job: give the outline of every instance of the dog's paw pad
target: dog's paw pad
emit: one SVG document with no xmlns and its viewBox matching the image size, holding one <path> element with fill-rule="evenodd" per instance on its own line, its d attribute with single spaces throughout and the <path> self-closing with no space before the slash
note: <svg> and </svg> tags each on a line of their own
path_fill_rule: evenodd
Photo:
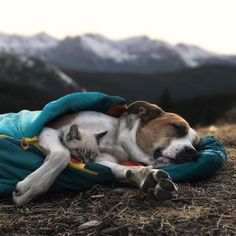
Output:
<svg viewBox="0 0 236 236">
<path fill-rule="evenodd" d="M 169 179 L 161 179 L 160 178 L 159 183 L 160 188 L 166 191 L 168 191 L 173 192 L 171 191 L 176 191 L 178 190 L 176 185 Z"/>
<path fill-rule="evenodd" d="M 30 182 L 24 181 L 20 181 L 16 186 L 16 187 L 15 191 L 12 192 L 12 196 L 14 204 L 17 206 L 21 206 L 30 201 L 33 195 L 32 195 L 34 188 L 28 183 Z"/>
<path fill-rule="evenodd" d="M 157 183 L 156 178 L 155 180 L 154 176 L 152 172 L 148 174 L 142 186 L 142 190 L 143 192 L 148 194 L 150 191 L 150 189 L 153 189 L 153 191 Z"/>
<path fill-rule="evenodd" d="M 155 173 L 155 177 L 157 181 L 162 178 L 163 179 L 169 179 L 170 177 L 167 172 L 164 171 L 159 169 L 159 171 L 158 169 Z"/>
<path fill-rule="evenodd" d="M 128 170 L 127 169 L 126 176 L 129 180 L 133 175 L 133 174 L 132 170 Z"/>
</svg>

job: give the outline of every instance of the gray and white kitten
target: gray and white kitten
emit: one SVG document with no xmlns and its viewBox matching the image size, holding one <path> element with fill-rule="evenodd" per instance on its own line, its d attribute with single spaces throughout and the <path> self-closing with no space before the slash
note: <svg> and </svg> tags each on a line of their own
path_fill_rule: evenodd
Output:
<svg viewBox="0 0 236 236">
<path fill-rule="evenodd" d="M 63 144 L 70 152 L 71 156 L 79 161 L 84 163 L 93 162 L 96 156 L 98 155 L 99 151 L 99 142 L 101 138 L 105 135 L 106 135 L 107 131 L 101 133 L 95 134 L 87 130 L 85 130 L 79 127 L 75 124 L 74 124 L 69 127 L 68 126 L 68 131 L 64 131 L 63 135 L 61 140 Z"/>
</svg>

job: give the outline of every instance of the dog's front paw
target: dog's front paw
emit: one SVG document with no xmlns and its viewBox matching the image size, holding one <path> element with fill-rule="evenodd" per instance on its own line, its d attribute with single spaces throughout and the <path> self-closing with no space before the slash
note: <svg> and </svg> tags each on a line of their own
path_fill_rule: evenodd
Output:
<svg viewBox="0 0 236 236">
<path fill-rule="evenodd" d="M 25 180 L 18 182 L 18 184 L 16 186 L 15 192 L 14 190 L 12 194 L 13 199 L 13 203 L 14 202 L 16 206 L 20 206 L 26 204 L 29 200 L 30 202 L 29 196 L 30 198 L 30 184 Z"/>
<path fill-rule="evenodd" d="M 169 176 L 165 171 L 161 170 L 154 170 L 156 171 L 151 171 L 147 176 L 142 185 L 141 188 L 145 195 L 151 196 L 154 197 L 159 200 L 168 200 L 174 198 L 176 194 L 178 191 L 177 185 L 173 183 Z"/>
<path fill-rule="evenodd" d="M 27 203 L 32 200 L 35 196 L 39 195 L 42 190 L 40 186 L 31 182 L 34 182 L 27 179 L 23 179 L 25 180 L 18 182 L 18 183 L 15 190 L 12 194 L 13 200 L 16 206 L 21 206 Z"/>
</svg>

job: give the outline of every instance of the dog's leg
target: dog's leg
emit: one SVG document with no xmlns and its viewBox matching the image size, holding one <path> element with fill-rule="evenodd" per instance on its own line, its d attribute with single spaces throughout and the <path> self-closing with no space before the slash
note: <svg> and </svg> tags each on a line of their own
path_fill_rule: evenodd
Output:
<svg viewBox="0 0 236 236">
<path fill-rule="evenodd" d="M 121 165 L 116 162 L 116 158 L 108 154 L 101 154 L 96 158 L 96 162 L 111 168 L 113 174 L 118 182 L 129 183 L 134 185 L 138 187 L 147 195 L 152 196 L 160 200 L 166 200 L 174 197 L 173 196 L 178 190 L 177 186 L 172 182 L 169 176 L 165 171 L 158 169 L 154 169 L 150 166 L 145 167 L 143 166 L 135 166 L 131 167 Z"/>
<path fill-rule="evenodd" d="M 35 197 L 47 191 L 52 184 L 56 178 L 66 167 L 70 158 L 70 153 L 61 143 L 58 136 L 58 131 L 48 128 L 44 128 L 39 137 L 39 143 L 42 148 L 47 156 L 42 166 L 41 166 L 35 171 L 17 184 L 15 193 L 13 191 L 13 199 L 16 205 L 19 206 L 24 204 L 28 202 Z"/>
</svg>

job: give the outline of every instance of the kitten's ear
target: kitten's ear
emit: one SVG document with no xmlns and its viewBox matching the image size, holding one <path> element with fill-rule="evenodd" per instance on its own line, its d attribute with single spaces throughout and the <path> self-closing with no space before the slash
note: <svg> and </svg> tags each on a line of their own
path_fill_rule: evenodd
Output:
<svg viewBox="0 0 236 236">
<path fill-rule="evenodd" d="M 74 139 L 79 140 L 81 139 L 81 135 L 78 128 L 78 125 L 74 124 L 70 127 L 69 133 L 67 135 L 67 141 L 73 140 Z"/>
<path fill-rule="evenodd" d="M 108 132 L 109 131 L 106 131 L 96 134 L 95 135 L 97 142 L 98 144 L 100 140 L 100 139 L 105 136 Z"/>
</svg>

